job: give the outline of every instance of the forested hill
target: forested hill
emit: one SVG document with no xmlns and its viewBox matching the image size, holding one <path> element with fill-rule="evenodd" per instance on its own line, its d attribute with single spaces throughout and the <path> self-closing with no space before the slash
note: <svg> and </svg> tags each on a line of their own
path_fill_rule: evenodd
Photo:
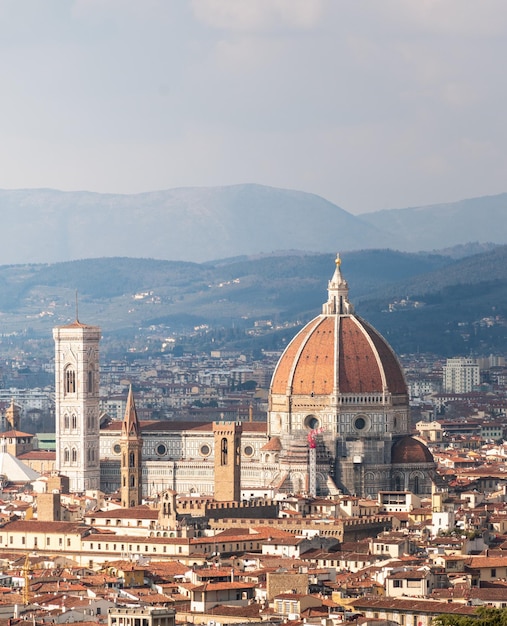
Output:
<svg viewBox="0 0 507 626">
<path fill-rule="evenodd" d="M 87 323 L 100 325 L 106 337 L 120 333 L 128 341 L 135 336 L 184 334 L 205 349 L 223 344 L 228 347 L 282 347 L 295 332 L 295 328 L 320 312 L 327 295 L 327 284 L 334 271 L 334 254 L 292 254 L 251 258 L 243 257 L 202 264 L 126 258 L 92 259 L 64 263 L 0 266 L 0 318 L 3 336 L 51 337 L 51 327 L 74 320 L 76 289 L 78 293 L 80 319 Z M 350 286 L 350 297 L 358 313 L 374 324 L 389 340 L 398 351 L 431 351 L 456 354 L 474 351 L 507 351 L 507 245 L 487 252 L 457 260 L 448 255 L 403 253 L 390 250 L 370 250 L 342 254 L 342 271 Z M 259 320 L 270 320 L 271 330 L 253 335 L 247 331 Z M 213 328 L 237 329 L 233 337 L 223 333 L 213 337 Z M 193 330 L 200 326 L 207 327 L 201 334 Z"/>
<path fill-rule="evenodd" d="M 447 356 L 461 354 L 507 354 L 507 246 L 502 246 L 491 251 L 462 259 L 428 273 L 413 277 L 361 298 L 358 304 L 362 314 L 379 327 L 400 352 L 430 351 Z"/>
</svg>

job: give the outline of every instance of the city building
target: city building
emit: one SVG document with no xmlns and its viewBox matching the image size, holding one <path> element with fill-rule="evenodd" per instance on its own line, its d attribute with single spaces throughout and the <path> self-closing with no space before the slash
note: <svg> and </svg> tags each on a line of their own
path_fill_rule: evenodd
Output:
<svg viewBox="0 0 507 626">
<path fill-rule="evenodd" d="M 52 331 L 55 344 L 55 411 L 57 444 L 56 449 L 56 469 L 69 478 L 71 491 L 84 491 L 90 489 L 98 489 L 100 484 L 99 444 L 99 349 L 100 331 L 98 327 L 82 324 L 77 319 L 73 324 L 57 327 Z"/>
<path fill-rule="evenodd" d="M 98 347 L 100 329 L 77 322 L 55 329 L 56 365 L 57 469 L 69 477 L 72 491 L 94 489 L 98 484 L 98 452 L 100 443 L 100 483 L 102 491 L 113 492 L 122 488 L 121 480 L 137 480 L 136 476 L 142 476 L 143 497 L 172 489 L 179 493 L 214 494 L 215 474 L 233 462 L 236 477 L 231 484 L 218 480 L 225 500 L 238 500 L 241 488 L 292 493 L 336 494 L 340 492 L 375 497 L 379 491 L 409 490 L 417 494 L 430 494 L 435 466 L 432 455 L 423 443 L 410 435 L 409 402 L 406 382 L 398 359 L 383 337 L 355 313 L 348 297 L 348 284 L 341 275 L 340 261 L 337 257 L 334 274 L 328 286 L 328 298 L 320 314 L 306 325 L 292 340 L 280 358 L 271 382 L 267 422 L 246 421 L 219 437 L 213 422 L 139 422 L 142 444 L 142 470 L 129 471 L 121 462 L 127 448 L 140 445 L 137 435 L 129 440 L 123 431 L 126 422 L 111 421 L 98 432 Z"/>
<path fill-rule="evenodd" d="M 460 394 L 472 392 L 480 383 L 480 369 L 475 359 L 469 358 L 458 357 L 447 359 L 443 369 L 443 391 L 449 393 L 458 393 Z"/>
</svg>

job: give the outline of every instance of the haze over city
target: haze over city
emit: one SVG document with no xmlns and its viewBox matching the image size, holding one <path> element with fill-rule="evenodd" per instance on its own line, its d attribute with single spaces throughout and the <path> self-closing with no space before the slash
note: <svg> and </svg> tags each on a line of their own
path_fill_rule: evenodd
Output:
<svg viewBox="0 0 507 626">
<path fill-rule="evenodd" d="M 45 625 L 104 626 L 507 626 L 507 223 L 505 81 L 501 60 L 506 57 L 507 4 L 493 0 L 382 0 L 0 0 L 1 123 L 0 174 L 0 626 Z"/>
<path fill-rule="evenodd" d="M 129 194 L 184 186 L 217 186 L 250 182 L 317 193 L 355 215 L 380 209 L 430 204 L 504 192 L 506 165 L 504 109 L 507 89 L 500 60 L 506 57 L 507 6 L 504 2 L 456 0 L 427 2 L 298 0 L 195 0 L 186 2 L 109 0 L 0 1 L 0 57 L 2 65 L 3 97 L 1 103 L 0 187 L 5 189 L 48 188 Z"/>
</svg>

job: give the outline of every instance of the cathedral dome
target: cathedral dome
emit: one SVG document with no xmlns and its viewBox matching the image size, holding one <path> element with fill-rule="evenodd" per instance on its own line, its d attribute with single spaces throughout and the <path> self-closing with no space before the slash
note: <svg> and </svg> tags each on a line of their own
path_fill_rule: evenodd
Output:
<svg viewBox="0 0 507 626">
<path fill-rule="evenodd" d="M 405 436 L 393 444 L 391 454 L 391 462 L 396 465 L 407 464 L 434 463 L 434 459 L 431 453 L 424 443 L 410 436 Z"/>
<path fill-rule="evenodd" d="M 304 327 L 289 344 L 279 361 L 274 373 L 271 386 L 271 394 L 302 395 L 359 394 L 378 394 L 407 395 L 407 390 L 400 364 L 386 340 L 371 326 L 355 314 L 348 300 L 348 285 L 341 275 L 339 258 L 337 261 L 335 273 L 329 284 L 329 297 L 323 308 L 323 312 Z"/>
</svg>

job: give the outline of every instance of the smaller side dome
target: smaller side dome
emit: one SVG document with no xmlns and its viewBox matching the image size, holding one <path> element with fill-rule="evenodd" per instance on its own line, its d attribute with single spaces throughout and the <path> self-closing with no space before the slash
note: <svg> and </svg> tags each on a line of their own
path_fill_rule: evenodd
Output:
<svg viewBox="0 0 507 626">
<path fill-rule="evenodd" d="M 273 451 L 278 452 L 282 450 L 281 440 L 277 437 L 272 437 L 267 443 L 262 446 L 261 451 Z"/>
<path fill-rule="evenodd" d="M 405 436 L 394 443 L 391 450 L 391 464 L 407 464 L 430 463 L 434 463 L 434 459 L 428 448 L 420 441 L 410 436 Z"/>
</svg>

